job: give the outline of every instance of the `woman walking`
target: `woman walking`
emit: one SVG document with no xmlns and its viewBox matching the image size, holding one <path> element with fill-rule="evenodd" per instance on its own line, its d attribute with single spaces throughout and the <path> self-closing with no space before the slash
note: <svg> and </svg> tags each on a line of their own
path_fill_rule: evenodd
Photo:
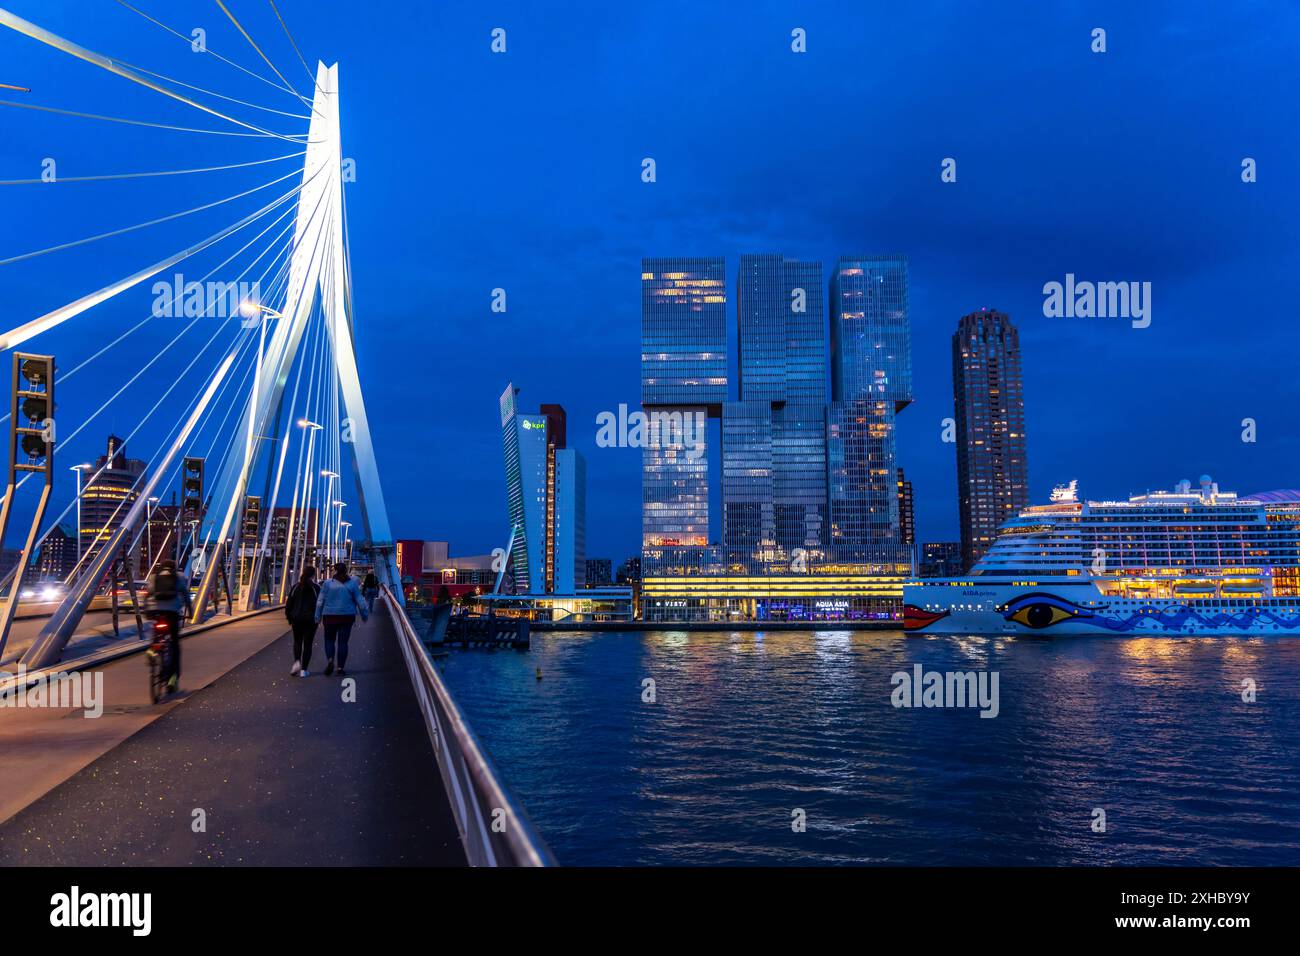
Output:
<svg viewBox="0 0 1300 956">
<path fill-rule="evenodd" d="M 347 565 L 341 562 L 334 565 L 334 575 L 323 583 L 318 596 L 315 609 L 315 621 L 323 624 L 323 636 L 327 661 L 324 673 L 328 676 L 334 672 L 337 645 L 338 674 L 344 677 L 350 633 L 358 613 L 363 621 L 368 620 L 369 610 L 361 595 L 357 580 L 348 574 Z"/>
<path fill-rule="evenodd" d="M 308 666 L 311 657 L 317 623 L 315 613 L 319 589 L 315 582 L 316 569 L 310 565 L 303 569 L 301 578 L 289 593 L 285 607 L 285 613 L 293 631 L 293 645 L 294 661 L 290 673 L 305 678 L 309 676 Z"/>
<path fill-rule="evenodd" d="M 368 611 L 373 614 L 374 603 L 379 593 L 379 585 L 377 577 L 373 570 L 366 574 L 362 587 L 362 591 L 367 603 Z"/>
</svg>

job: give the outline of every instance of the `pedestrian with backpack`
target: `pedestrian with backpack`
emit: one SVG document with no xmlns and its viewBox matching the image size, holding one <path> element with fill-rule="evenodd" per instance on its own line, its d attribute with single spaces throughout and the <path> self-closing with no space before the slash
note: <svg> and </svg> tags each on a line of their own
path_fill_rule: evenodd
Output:
<svg viewBox="0 0 1300 956">
<path fill-rule="evenodd" d="M 285 607 L 285 614 L 292 628 L 294 662 L 289 673 L 304 678 L 309 676 L 308 666 L 310 662 L 316 628 L 315 610 L 319 590 L 315 582 L 316 569 L 310 565 L 304 568 L 302 576 L 288 595 Z"/>
</svg>

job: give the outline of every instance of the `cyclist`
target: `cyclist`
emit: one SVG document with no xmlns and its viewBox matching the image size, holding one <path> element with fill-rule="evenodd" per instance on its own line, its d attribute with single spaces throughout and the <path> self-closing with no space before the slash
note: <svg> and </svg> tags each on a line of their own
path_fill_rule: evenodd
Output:
<svg viewBox="0 0 1300 956">
<path fill-rule="evenodd" d="M 183 582 L 172 559 L 163 559 L 147 581 L 146 608 L 154 619 L 162 619 L 169 625 L 170 665 L 163 677 L 169 691 L 176 691 L 181 670 L 180 643 L 180 612 L 192 613 L 192 605 L 187 582 Z"/>
</svg>

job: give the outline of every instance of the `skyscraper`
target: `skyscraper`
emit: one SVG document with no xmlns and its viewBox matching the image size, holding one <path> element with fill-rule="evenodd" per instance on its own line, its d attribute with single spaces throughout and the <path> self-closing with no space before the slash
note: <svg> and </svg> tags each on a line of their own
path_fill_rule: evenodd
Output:
<svg viewBox="0 0 1300 956">
<path fill-rule="evenodd" d="M 891 571 L 910 562 L 903 536 L 896 472 L 896 415 L 912 401 L 907 262 L 903 256 L 841 257 L 830 280 L 830 309 L 832 401 L 828 409 L 827 440 L 831 551 L 837 562 Z"/>
<path fill-rule="evenodd" d="M 81 494 L 81 550 L 85 558 L 83 568 L 105 543 L 109 541 L 137 499 L 147 464 L 140 460 L 127 458 L 124 452 L 122 439 L 115 435 L 109 435 L 106 454 L 98 458 L 93 469 L 86 472 L 88 478 Z"/>
<path fill-rule="evenodd" d="M 585 582 L 585 531 L 586 477 L 585 460 L 575 449 L 566 449 L 566 413 L 560 405 L 544 404 L 538 414 L 524 414 L 517 410 L 518 389 L 509 384 L 499 399 L 502 424 L 508 513 L 514 537 L 509 558 L 515 593 L 571 593 Z"/>
<path fill-rule="evenodd" d="M 738 399 L 723 408 L 723 530 L 727 564 L 733 569 L 755 573 L 788 569 L 822 555 L 826 508 L 825 400 L 826 396 L 825 332 L 820 263 L 798 262 L 770 255 L 742 255 L 737 283 Z"/>
<path fill-rule="evenodd" d="M 554 501 L 550 551 L 548 555 L 549 566 L 555 568 L 550 590 L 554 593 L 572 594 L 586 585 L 586 469 L 584 457 L 574 449 L 563 448 L 554 450 L 555 476 Z"/>
<path fill-rule="evenodd" d="M 663 548 L 702 547 L 708 544 L 709 514 L 707 435 L 703 423 L 707 415 L 716 414 L 727 397 L 725 262 L 719 258 L 647 258 L 642 260 L 642 403 L 649 418 L 672 426 L 651 425 L 652 436 L 643 449 L 643 553 L 653 550 L 664 561 Z"/>
<path fill-rule="evenodd" d="M 991 545 L 999 525 L 1018 514 L 1028 504 L 1028 478 L 1022 378 L 1018 334 L 1008 316 L 995 310 L 983 309 L 962 317 L 952 340 L 959 511 L 963 560 L 967 571 Z"/>
<path fill-rule="evenodd" d="M 900 533 L 903 544 L 912 549 L 915 543 L 915 522 L 912 484 L 906 477 L 903 468 L 899 467 L 897 471 L 897 483 L 899 502 L 900 524 Z"/>
</svg>

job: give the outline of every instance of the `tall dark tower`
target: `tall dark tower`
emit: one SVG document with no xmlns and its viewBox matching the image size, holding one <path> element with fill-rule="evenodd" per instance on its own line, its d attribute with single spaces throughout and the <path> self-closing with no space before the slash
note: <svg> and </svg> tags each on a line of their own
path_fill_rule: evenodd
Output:
<svg viewBox="0 0 1300 956">
<path fill-rule="evenodd" d="M 963 316 L 952 339 L 958 490 L 963 565 L 968 571 L 992 544 L 999 526 L 1019 513 L 1028 504 L 1028 480 L 1022 375 L 1018 334 L 1006 313 L 985 309 Z"/>
</svg>

